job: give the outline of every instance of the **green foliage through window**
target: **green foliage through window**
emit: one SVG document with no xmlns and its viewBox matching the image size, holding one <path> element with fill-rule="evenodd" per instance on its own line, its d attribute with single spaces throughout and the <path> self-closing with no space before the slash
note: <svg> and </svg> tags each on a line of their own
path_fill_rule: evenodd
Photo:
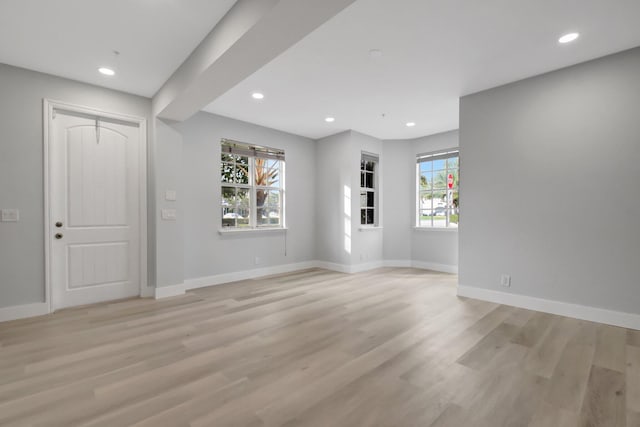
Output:
<svg viewBox="0 0 640 427">
<path fill-rule="evenodd" d="M 273 153 L 262 147 L 256 147 L 239 143 L 222 141 L 221 148 L 220 174 L 221 178 L 221 210 L 223 227 L 249 228 L 258 227 L 283 227 L 283 210 L 284 188 L 283 184 L 284 162 L 284 152 L 278 150 Z"/>
<path fill-rule="evenodd" d="M 459 154 L 456 150 L 447 152 L 423 156 L 419 156 L 417 165 L 418 183 L 417 195 L 418 200 L 417 227 L 456 228 L 459 222 L 459 189 L 460 179 Z"/>
</svg>

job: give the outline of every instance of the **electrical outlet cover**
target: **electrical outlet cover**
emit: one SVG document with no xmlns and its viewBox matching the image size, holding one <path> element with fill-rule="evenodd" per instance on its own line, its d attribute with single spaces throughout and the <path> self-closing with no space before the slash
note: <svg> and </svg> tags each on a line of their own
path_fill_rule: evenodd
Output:
<svg viewBox="0 0 640 427">
<path fill-rule="evenodd" d="M 510 287 L 511 281 L 511 279 L 509 275 L 503 274 L 501 277 L 501 286 L 506 287 Z"/>
<path fill-rule="evenodd" d="M 165 195 L 165 200 L 168 201 L 176 201 L 177 197 L 177 193 L 176 190 L 166 190 Z"/>
<path fill-rule="evenodd" d="M 177 213 L 175 209 L 162 209 L 161 212 L 161 216 L 162 220 L 169 221 L 175 221 L 177 218 Z"/>
</svg>

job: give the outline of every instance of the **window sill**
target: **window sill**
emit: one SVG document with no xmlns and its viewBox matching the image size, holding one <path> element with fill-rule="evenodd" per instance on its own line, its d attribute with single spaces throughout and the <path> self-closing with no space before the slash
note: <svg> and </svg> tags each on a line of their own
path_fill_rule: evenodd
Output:
<svg viewBox="0 0 640 427">
<path fill-rule="evenodd" d="M 415 231 L 424 232 L 434 231 L 439 232 L 457 232 L 459 228 L 431 227 L 420 227 L 414 226 L 413 228 Z"/>
<path fill-rule="evenodd" d="M 381 230 L 384 228 L 381 226 L 372 226 L 368 227 L 364 226 L 361 226 L 357 229 L 360 231 L 370 231 Z"/>
<path fill-rule="evenodd" d="M 238 235 L 259 234 L 284 233 L 289 229 L 280 227 L 275 228 L 233 228 L 229 227 L 228 229 L 226 228 L 219 229 L 218 232 L 221 235 Z"/>
</svg>

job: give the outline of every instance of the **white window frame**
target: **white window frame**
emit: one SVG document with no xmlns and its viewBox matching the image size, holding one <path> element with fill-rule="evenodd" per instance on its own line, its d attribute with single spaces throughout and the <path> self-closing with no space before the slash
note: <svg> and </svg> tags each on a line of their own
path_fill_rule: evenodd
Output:
<svg viewBox="0 0 640 427">
<path fill-rule="evenodd" d="M 360 171 L 360 206 L 360 228 L 373 228 L 379 226 L 379 190 L 378 192 L 379 184 L 379 156 L 375 154 L 366 152 L 361 152 Z M 374 222 L 370 224 L 362 222 L 362 210 L 373 209 L 374 215 Z M 362 203 L 362 192 L 373 193 L 374 200 L 373 207 L 368 207 L 365 200 L 365 207 Z M 373 173 L 373 188 L 366 187 L 366 178 L 365 178 L 363 187 L 363 176 L 370 173 Z M 368 161 L 374 162 L 374 169 L 372 172 L 362 168 L 364 164 Z"/>
<path fill-rule="evenodd" d="M 285 211 L 285 159 L 284 150 L 265 147 L 227 139 L 222 139 L 220 146 L 221 147 L 219 160 L 220 164 L 220 204 L 219 206 L 221 231 L 277 230 L 286 228 L 285 222 L 286 218 Z M 248 190 L 249 194 L 250 212 L 248 226 L 238 226 L 236 217 L 235 226 L 224 225 L 223 220 L 223 207 L 221 203 L 223 198 L 222 187 L 227 187 Z M 223 164 L 222 155 L 226 153 L 247 157 L 248 159 L 248 184 L 222 182 L 222 166 Z M 279 192 L 279 211 L 280 219 L 279 224 L 258 224 L 257 217 L 258 206 L 257 205 L 257 193 L 259 190 Z M 255 161 L 259 158 L 271 159 L 279 161 L 278 174 L 279 186 L 267 186 L 255 184 Z M 229 153 L 225 147 L 233 145 L 233 151 Z"/>
<path fill-rule="evenodd" d="M 416 155 L 416 205 L 415 228 L 429 230 L 457 230 L 458 226 L 452 227 L 450 221 L 451 210 L 455 210 L 458 216 L 458 225 L 459 221 L 460 210 L 459 206 L 453 207 L 453 191 L 457 189 L 459 195 L 459 187 L 451 189 L 432 189 L 428 191 L 421 190 L 420 183 L 420 175 L 421 177 L 420 166 L 422 162 L 446 159 L 454 157 L 458 157 L 458 164 L 456 169 L 449 169 L 448 162 L 445 162 L 445 175 L 448 175 L 450 171 L 456 170 L 459 182 L 460 172 L 460 155 L 458 147 L 433 152 Z M 434 214 L 431 215 L 431 225 L 421 225 L 421 194 L 427 192 L 433 193 L 438 191 L 446 191 L 451 193 L 447 198 L 447 202 L 452 204 L 449 206 L 445 206 L 445 227 L 434 226 Z"/>
</svg>

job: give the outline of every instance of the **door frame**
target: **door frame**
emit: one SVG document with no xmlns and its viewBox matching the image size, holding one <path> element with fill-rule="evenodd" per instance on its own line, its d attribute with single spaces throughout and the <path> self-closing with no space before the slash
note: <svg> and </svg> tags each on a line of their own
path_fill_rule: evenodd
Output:
<svg viewBox="0 0 640 427">
<path fill-rule="evenodd" d="M 51 160 L 50 151 L 53 123 L 53 114 L 55 109 L 92 116 L 99 118 L 112 119 L 137 125 L 139 129 L 139 219 L 140 258 L 139 270 L 140 285 L 139 296 L 143 297 L 150 296 L 153 290 L 148 287 L 147 230 L 147 167 L 148 157 L 147 120 L 141 117 L 110 112 L 99 109 L 45 98 L 43 102 L 43 121 L 44 159 L 43 163 L 44 173 L 44 221 L 45 243 L 44 247 L 45 263 L 45 302 L 49 313 L 53 312 L 51 273 L 52 239 L 51 235 L 53 222 L 50 205 L 50 180 Z"/>
</svg>

